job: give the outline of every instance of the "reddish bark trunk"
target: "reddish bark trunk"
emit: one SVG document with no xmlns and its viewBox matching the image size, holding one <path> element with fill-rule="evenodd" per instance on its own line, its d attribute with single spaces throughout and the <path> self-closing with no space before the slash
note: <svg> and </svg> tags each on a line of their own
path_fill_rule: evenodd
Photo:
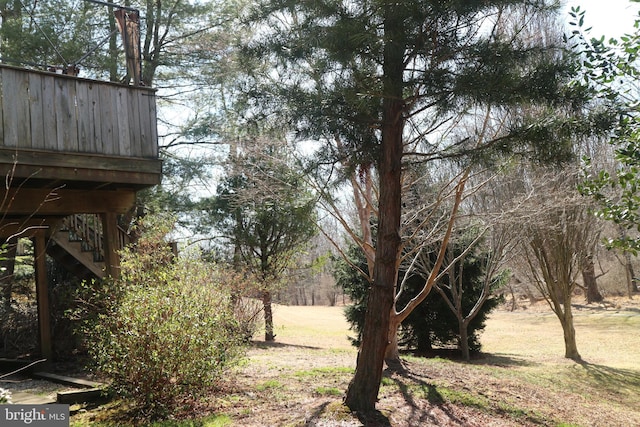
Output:
<svg viewBox="0 0 640 427">
<path fill-rule="evenodd" d="M 358 355 L 355 375 L 346 391 L 345 404 L 353 411 L 361 411 L 365 412 L 374 410 L 381 382 L 385 352 L 387 348 L 391 313 L 394 307 L 395 286 L 397 281 L 398 259 L 401 241 L 399 234 L 401 215 L 401 172 L 403 148 L 403 131 L 404 127 L 402 94 L 403 86 L 403 57 L 404 47 L 397 42 L 402 38 L 394 33 L 403 31 L 402 22 L 396 18 L 394 8 L 389 6 L 385 17 L 384 88 L 382 138 L 378 164 L 380 193 L 378 204 L 379 220 L 376 246 L 373 284 L 369 295 L 361 344 Z"/>
</svg>

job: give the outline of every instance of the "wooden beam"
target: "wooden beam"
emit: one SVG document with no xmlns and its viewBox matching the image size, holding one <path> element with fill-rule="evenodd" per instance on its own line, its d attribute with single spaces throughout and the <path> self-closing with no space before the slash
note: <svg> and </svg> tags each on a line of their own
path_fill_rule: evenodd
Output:
<svg viewBox="0 0 640 427">
<path fill-rule="evenodd" d="M 0 162 L 15 165 L 23 165 L 47 167 L 47 166 L 76 169 L 92 169 L 125 172 L 140 172 L 160 174 L 161 170 L 162 161 L 153 157 L 112 156 L 99 154 L 94 154 L 71 152 L 61 152 L 20 148 L 0 148 Z"/>
<path fill-rule="evenodd" d="M 46 270 L 46 240 L 44 230 L 35 234 L 34 243 L 34 257 L 36 281 L 36 290 L 39 334 L 39 346 L 42 357 L 46 359 L 49 365 L 52 361 L 53 352 L 52 347 L 49 300 L 48 293 L 48 282 Z"/>
<path fill-rule="evenodd" d="M 80 378 L 70 377 L 42 371 L 38 371 L 33 373 L 33 377 L 38 379 L 42 379 L 72 387 L 89 388 L 97 388 L 104 387 L 103 383 L 88 380 Z"/>
<path fill-rule="evenodd" d="M 122 214 L 126 213 L 135 205 L 135 192 L 131 190 L 78 190 L 58 189 L 50 190 L 46 189 L 12 188 L 8 190 L 0 188 L 0 212 L 4 215 L 27 215 L 33 217 L 51 215 L 62 216 L 85 213 L 103 213 L 110 212 Z"/>
<path fill-rule="evenodd" d="M 160 184 L 161 180 L 161 173 L 155 173 L 139 171 L 113 171 L 96 169 L 80 168 L 63 168 L 54 166 L 48 167 L 42 166 L 16 165 L 0 164 L 0 176 L 4 177 L 9 176 L 16 180 L 19 178 L 21 181 L 32 182 L 57 180 L 70 183 L 77 182 L 83 183 L 86 182 L 96 183 L 119 184 L 120 187 L 131 188 L 144 188 Z"/>
<path fill-rule="evenodd" d="M 89 389 L 57 392 L 56 403 L 63 404 L 71 405 L 85 403 L 90 402 L 94 402 L 105 396 L 105 390 L 102 388 L 91 388 Z"/>
</svg>

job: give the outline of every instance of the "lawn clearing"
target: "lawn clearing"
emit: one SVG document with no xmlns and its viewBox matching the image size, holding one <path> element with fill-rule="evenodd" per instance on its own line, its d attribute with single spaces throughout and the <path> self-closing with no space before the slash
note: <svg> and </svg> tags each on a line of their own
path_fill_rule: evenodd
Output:
<svg viewBox="0 0 640 427">
<path fill-rule="evenodd" d="M 563 358 L 564 352 L 563 333 L 558 319 L 542 302 L 531 309 L 512 312 L 500 311 L 493 313 L 481 338 L 483 352 L 539 362 L 545 361 L 567 363 Z M 640 368 L 640 311 L 636 311 L 634 306 L 624 309 L 614 307 L 607 308 L 574 308 L 576 336 L 579 351 L 583 359 L 589 363 L 604 364 L 610 367 L 636 369 Z"/>
<path fill-rule="evenodd" d="M 202 404 L 202 413 L 216 413 L 230 426 L 469 426 L 621 426 L 640 425 L 640 408 L 637 402 L 640 395 L 640 313 L 631 308 L 576 309 L 576 325 L 579 349 L 586 363 L 579 364 L 563 358 L 562 330 L 555 316 L 541 306 L 534 310 L 512 312 L 498 311 L 490 319 L 486 330 L 481 337 L 486 355 L 468 364 L 439 358 L 429 359 L 406 356 L 405 372 L 385 372 L 378 405 L 379 413 L 361 421 L 341 405 L 342 395 L 352 377 L 357 353 L 346 338 L 350 332 L 339 307 L 294 307 L 276 306 L 274 312 L 276 343 L 257 342 L 250 348 L 247 362 L 232 375 L 226 389 Z"/>
</svg>

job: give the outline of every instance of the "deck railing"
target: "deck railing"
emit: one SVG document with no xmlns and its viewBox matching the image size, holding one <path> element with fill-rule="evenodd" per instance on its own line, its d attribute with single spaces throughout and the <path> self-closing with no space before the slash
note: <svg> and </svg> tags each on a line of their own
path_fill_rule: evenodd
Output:
<svg viewBox="0 0 640 427">
<path fill-rule="evenodd" d="M 102 227 L 102 222 L 99 215 L 89 214 L 79 214 L 66 217 L 63 221 L 62 230 L 68 231 L 69 235 L 69 241 L 81 242 L 83 251 L 93 253 L 93 260 L 96 262 L 104 261 L 104 237 Z M 124 248 L 130 241 L 129 235 L 123 229 L 118 226 L 118 249 Z"/>
<path fill-rule="evenodd" d="M 149 88 L 128 86 L 113 83 L 97 81 L 48 72 L 23 69 L 0 65 L 0 142 L 5 149 L 51 151 L 69 153 L 84 153 L 137 158 L 158 158 L 155 91 Z"/>
</svg>

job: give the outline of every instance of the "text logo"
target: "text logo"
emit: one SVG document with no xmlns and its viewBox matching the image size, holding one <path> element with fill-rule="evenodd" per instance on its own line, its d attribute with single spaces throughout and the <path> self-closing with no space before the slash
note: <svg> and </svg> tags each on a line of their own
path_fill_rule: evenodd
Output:
<svg viewBox="0 0 640 427">
<path fill-rule="evenodd" d="M 69 427 L 69 405 L 61 405 L 57 404 L 47 405 L 17 405 L 4 405 L 0 406 L 0 425 L 4 427 L 23 426 L 56 427 Z"/>
</svg>

